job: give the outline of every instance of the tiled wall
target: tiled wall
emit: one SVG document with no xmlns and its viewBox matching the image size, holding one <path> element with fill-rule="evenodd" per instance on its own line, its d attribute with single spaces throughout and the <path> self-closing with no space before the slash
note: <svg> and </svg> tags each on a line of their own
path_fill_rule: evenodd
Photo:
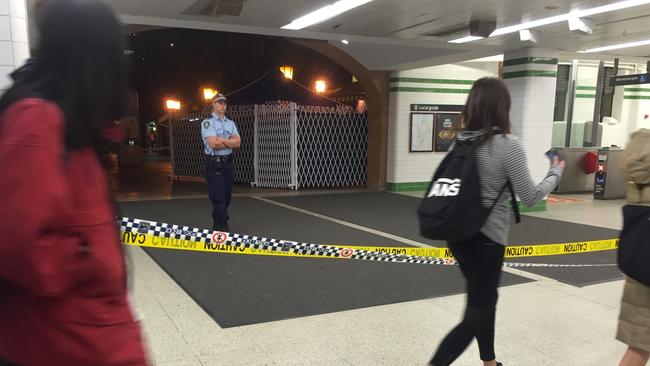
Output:
<svg viewBox="0 0 650 366">
<path fill-rule="evenodd" d="M 511 115 L 510 116 L 514 134 L 520 136 L 526 152 L 529 168 L 534 181 L 539 182 L 546 176 L 549 166 L 548 160 L 544 154 L 551 146 L 558 58 L 555 52 L 539 49 L 526 49 L 505 54 L 503 74 L 504 79 L 510 90 L 512 101 Z"/>
<path fill-rule="evenodd" d="M 9 75 L 15 68 L 23 64 L 25 60 L 29 57 L 29 44 L 27 14 L 25 0 L 0 0 L 0 91 L 4 91 L 12 83 Z"/>
<path fill-rule="evenodd" d="M 436 167 L 445 155 L 445 153 L 425 152 L 409 152 L 410 126 L 410 104 L 433 104 L 464 105 L 470 89 L 474 81 L 482 77 L 491 76 L 495 77 L 498 73 L 498 62 L 470 62 L 454 65 L 446 65 L 393 73 L 390 80 L 390 89 L 387 185 L 389 190 L 395 191 L 414 190 L 424 190 Z"/>
</svg>

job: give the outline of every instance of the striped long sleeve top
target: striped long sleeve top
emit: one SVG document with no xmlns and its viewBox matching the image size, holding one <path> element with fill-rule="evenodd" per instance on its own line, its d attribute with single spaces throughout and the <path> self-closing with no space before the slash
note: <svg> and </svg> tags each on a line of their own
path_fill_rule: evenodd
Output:
<svg viewBox="0 0 650 366">
<path fill-rule="evenodd" d="M 531 177 L 522 143 L 519 138 L 511 134 L 506 135 L 497 135 L 477 148 L 476 158 L 481 187 L 481 192 L 484 206 L 488 208 L 492 205 L 506 183 L 510 181 L 520 202 L 529 207 L 534 205 L 543 199 L 558 185 L 563 169 L 558 165 L 551 165 L 548 174 L 539 184 L 535 184 Z M 497 243 L 507 245 L 511 221 L 511 194 L 507 188 L 499 198 L 481 231 L 487 237 Z M 478 138 L 483 133 L 478 131 L 466 131 L 458 135 L 459 140 Z"/>
</svg>

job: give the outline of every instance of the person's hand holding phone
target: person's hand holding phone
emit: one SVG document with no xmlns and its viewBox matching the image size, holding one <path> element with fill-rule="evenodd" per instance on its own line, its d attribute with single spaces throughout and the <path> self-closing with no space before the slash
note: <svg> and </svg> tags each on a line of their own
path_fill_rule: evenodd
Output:
<svg viewBox="0 0 650 366">
<path fill-rule="evenodd" d="M 545 154 L 549 159 L 550 160 L 552 165 L 555 166 L 559 166 L 563 171 L 564 169 L 566 164 L 564 160 L 561 156 L 558 151 L 554 149 L 550 149 L 550 150 L 545 153 Z"/>
</svg>

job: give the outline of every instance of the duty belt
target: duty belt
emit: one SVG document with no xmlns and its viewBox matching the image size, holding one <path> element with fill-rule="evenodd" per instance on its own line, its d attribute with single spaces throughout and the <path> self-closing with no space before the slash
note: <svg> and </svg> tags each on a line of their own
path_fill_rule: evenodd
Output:
<svg viewBox="0 0 650 366">
<path fill-rule="evenodd" d="M 214 156 L 210 155 L 206 155 L 206 161 L 207 161 L 228 162 L 230 162 L 229 163 L 233 161 L 233 157 L 231 153 L 230 155 L 220 156 L 222 155 L 216 155 Z"/>
</svg>

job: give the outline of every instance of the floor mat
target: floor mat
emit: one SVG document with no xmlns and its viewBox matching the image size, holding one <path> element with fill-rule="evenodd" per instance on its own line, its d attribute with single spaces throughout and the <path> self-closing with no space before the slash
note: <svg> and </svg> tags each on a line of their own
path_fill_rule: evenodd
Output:
<svg viewBox="0 0 650 366">
<path fill-rule="evenodd" d="M 270 199 L 285 204 L 350 222 L 435 246 L 447 246 L 442 242 L 432 241 L 419 236 L 416 210 L 420 202 L 419 198 L 384 192 L 366 192 L 360 193 L 317 195 L 282 197 L 275 197 Z M 523 215 L 521 224 L 511 226 L 510 244 L 538 244 L 572 242 L 606 239 L 612 239 L 618 237 L 618 231 L 604 228 L 570 223 L 527 216 Z M 526 271 L 542 275 L 572 285 L 581 286 L 621 279 L 622 275 L 616 267 L 595 267 L 593 268 L 521 268 Z M 522 258 L 511 261 L 522 262 L 569 264 L 597 264 L 616 263 L 615 251 L 602 252 L 535 258 Z"/>
<path fill-rule="evenodd" d="M 210 254 L 148 248 L 147 253 L 204 309 L 223 327 L 231 327 L 422 299 L 464 292 L 464 282 L 457 267 L 341 260 Z M 317 243 L 372 244 L 395 247 L 399 243 L 358 230 L 249 198 L 234 197 L 231 209 L 231 231 L 274 238 Z M 204 228 L 211 227 L 210 202 L 206 199 L 185 199 L 181 200 L 121 203 L 120 207 L 123 216 Z M 505 273 L 501 280 L 504 286 L 529 282 L 526 278 Z"/>
</svg>

